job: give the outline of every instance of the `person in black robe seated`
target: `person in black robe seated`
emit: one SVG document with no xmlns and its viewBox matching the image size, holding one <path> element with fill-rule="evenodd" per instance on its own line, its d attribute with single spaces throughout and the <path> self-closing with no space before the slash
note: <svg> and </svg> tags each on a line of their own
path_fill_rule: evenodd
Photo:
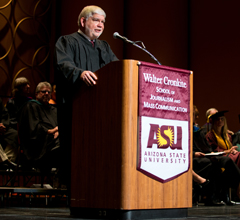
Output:
<svg viewBox="0 0 240 220">
<path fill-rule="evenodd" d="M 40 82 L 36 88 L 36 100 L 33 99 L 29 101 L 23 106 L 19 120 L 19 133 L 20 143 L 27 160 L 33 167 L 38 168 L 42 171 L 49 172 L 51 168 L 58 168 L 59 150 L 60 145 L 59 140 L 58 126 L 57 117 L 57 108 L 49 104 L 52 89 L 50 83 L 46 82 Z"/>
<path fill-rule="evenodd" d="M 18 117 L 24 104 L 33 98 L 29 97 L 30 89 L 30 84 L 28 79 L 24 77 L 20 77 L 15 79 L 13 87 L 12 94 L 13 97 L 9 99 L 6 105 L 10 118 L 10 127 L 11 127 L 16 130 L 18 130 L 17 126 L 18 122 Z"/>
<path fill-rule="evenodd" d="M 6 108 L 3 104 L 1 97 L 0 100 L 0 169 L 14 169 L 17 165 L 15 164 L 18 152 L 18 136 L 17 131 L 13 129 L 9 126 L 10 122 L 9 116 L 8 112 Z"/>
<path fill-rule="evenodd" d="M 55 73 L 57 96 L 59 130 L 62 152 L 64 157 L 67 161 L 63 168 L 65 171 L 66 176 L 65 180 L 70 180 L 71 176 L 70 172 L 71 158 L 71 140 L 72 106 L 72 97 L 77 88 L 81 86 L 83 82 L 89 86 L 95 86 L 98 78 L 94 72 L 111 62 L 118 60 L 116 56 L 111 49 L 109 45 L 106 41 L 98 39 L 103 32 L 106 15 L 104 11 L 100 7 L 91 5 L 93 6 L 86 6 L 80 13 L 78 19 L 78 31 L 69 35 L 61 36 L 57 41 L 55 47 L 55 55 L 56 69 Z M 65 184 L 69 185 L 69 181 Z"/>
<path fill-rule="evenodd" d="M 213 186 L 212 191 L 214 195 L 215 199 L 207 202 L 211 205 L 217 205 L 216 200 L 217 199 L 223 200 L 226 203 L 230 205 L 234 204 L 234 202 L 230 201 L 229 188 L 237 188 L 239 184 L 240 180 L 240 171 L 236 164 L 229 157 L 221 155 L 215 156 L 207 156 L 204 154 L 209 154 L 213 152 L 213 151 L 207 141 L 205 135 L 205 129 L 201 129 L 193 133 L 193 156 L 194 154 L 193 163 L 193 170 L 198 174 L 205 178 L 209 179 Z"/>
</svg>

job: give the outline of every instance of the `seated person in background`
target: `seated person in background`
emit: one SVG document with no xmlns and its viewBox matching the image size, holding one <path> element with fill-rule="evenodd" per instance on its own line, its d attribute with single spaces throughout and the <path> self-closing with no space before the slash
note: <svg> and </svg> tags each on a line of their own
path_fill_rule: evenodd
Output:
<svg viewBox="0 0 240 220">
<path fill-rule="evenodd" d="M 3 164 L 5 168 L 13 168 L 17 165 L 14 162 L 16 161 L 18 150 L 18 138 L 17 131 L 9 127 L 9 115 L 6 108 L 4 106 L 1 97 L 0 99 L 0 146 L 1 144 L 0 153 L 0 159 L 1 167 Z"/>
<path fill-rule="evenodd" d="M 207 123 L 202 126 L 203 131 L 204 129 L 205 135 L 206 135 L 209 130 L 210 132 L 212 124 L 212 120 L 211 116 L 217 113 L 219 111 L 215 108 L 211 108 L 207 110 L 206 113 Z M 229 130 L 226 131 L 231 135 L 232 135 L 234 134 L 235 133 Z"/>
<path fill-rule="evenodd" d="M 210 116 L 218 112 L 219 111 L 215 108 L 211 108 L 207 110 L 206 113 L 206 122 L 201 128 L 202 130 L 205 134 L 205 136 L 210 129 L 211 131 L 211 121 Z"/>
<path fill-rule="evenodd" d="M 208 190 L 204 192 L 206 197 L 205 204 L 206 205 L 215 205 L 213 206 L 220 205 L 224 205 L 224 204 L 220 199 L 221 184 L 217 184 L 221 178 L 221 168 L 217 161 L 213 162 L 210 158 L 211 157 L 205 157 L 205 153 L 200 149 L 198 149 L 196 144 L 196 140 L 193 140 L 193 171 L 204 179 L 209 179 L 211 184 L 208 184 Z M 193 134 L 199 133 L 199 131 L 197 131 Z"/>
<path fill-rule="evenodd" d="M 49 104 L 52 89 L 50 84 L 47 82 L 40 82 L 36 88 L 36 100 L 31 100 L 24 105 L 22 109 L 21 114 L 19 118 L 19 135 L 21 146 L 26 157 L 32 164 L 38 168 L 43 171 L 50 171 L 51 168 L 58 168 L 59 150 L 60 145 L 59 140 L 58 126 L 57 119 L 57 108 Z"/>
<path fill-rule="evenodd" d="M 228 189 L 231 188 L 237 189 L 240 182 L 240 170 L 231 158 L 222 155 L 218 156 L 205 156 L 205 154 L 213 152 L 212 148 L 208 143 L 206 139 L 204 134 L 204 130 L 200 129 L 199 131 L 193 133 L 193 156 L 194 154 L 193 163 L 193 170 L 200 175 L 205 178 L 209 179 L 213 186 L 214 199 L 213 203 L 217 199 L 221 199 L 228 204 L 232 204 L 230 200 Z"/>
<path fill-rule="evenodd" d="M 205 156 L 205 154 L 213 152 L 213 150 L 209 144 L 205 136 L 205 129 L 201 129 L 193 133 L 193 170 L 200 175 L 205 178 L 209 179 L 212 185 L 214 186 L 212 191 L 215 195 L 214 194 L 215 199 L 210 202 L 215 202 L 217 197 L 221 198 L 225 202 L 228 204 L 231 204 L 231 200 L 230 202 L 228 192 L 229 187 L 237 188 L 240 181 L 240 170 L 233 161 L 229 157 L 221 156 Z"/>
<path fill-rule="evenodd" d="M 240 160 L 239 155 L 240 157 L 240 152 L 237 151 L 237 146 L 232 146 L 232 144 L 231 140 L 232 140 L 231 136 L 228 131 L 226 116 L 225 118 L 224 114 L 228 111 L 222 111 L 216 113 L 210 117 L 212 120 L 212 127 L 210 131 L 206 134 L 206 138 L 211 147 L 212 147 L 213 151 L 222 152 L 226 152 L 224 153 L 233 160 L 237 165 L 240 169 Z"/>
<path fill-rule="evenodd" d="M 28 101 L 32 99 L 31 97 L 27 97 L 29 96 L 30 88 L 30 84 L 27 78 L 24 77 L 20 77 L 15 79 L 13 88 L 12 93 L 12 98 L 7 101 L 6 107 L 10 116 L 10 126 L 16 130 L 17 130 L 17 126 L 18 116 L 23 105 Z"/>
</svg>

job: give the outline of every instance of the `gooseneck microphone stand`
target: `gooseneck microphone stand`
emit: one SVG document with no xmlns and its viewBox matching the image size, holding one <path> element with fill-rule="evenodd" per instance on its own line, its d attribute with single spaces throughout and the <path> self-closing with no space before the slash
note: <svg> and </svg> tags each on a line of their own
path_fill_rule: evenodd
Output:
<svg viewBox="0 0 240 220">
<path fill-rule="evenodd" d="M 120 35 L 118 32 L 114 32 L 113 36 L 115 39 L 119 39 L 123 40 L 123 41 L 131 44 L 137 47 L 145 52 L 160 65 L 162 64 L 148 51 L 147 51 L 145 46 L 142 41 L 135 41 L 135 42 L 130 40 L 125 37 Z M 137 45 L 139 44 L 136 44 L 140 42 L 142 45 L 143 46 Z"/>
<path fill-rule="evenodd" d="M 146 49 L 143 43 L 144 42 L 138 41 L 136 42 L 133 42 L 132 46 L 133 45 L 144 51 L 148 54 L 149 54 L 149 56 L 153 59 L 160 65 L 162 64 L 147 50 Z M 141 42 L 143 46 L 138 45 L 137 42 L 140 42 Z"/>
</svg>

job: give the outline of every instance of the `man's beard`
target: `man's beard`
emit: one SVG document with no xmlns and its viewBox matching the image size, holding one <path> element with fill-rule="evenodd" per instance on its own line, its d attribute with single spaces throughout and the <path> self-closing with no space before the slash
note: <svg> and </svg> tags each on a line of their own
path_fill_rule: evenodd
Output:
<svg viewBox="0 0 240 220">
<path fill-rule="evenodd" d="M 97 35 L 95 33 L 97 32 L 95 32 L 90 29 L 86 27 L 86 34 L 89 38 L 89 36 L 95 36 L 93 37 L 99 38 L 100 36 L 103 32 L 104 31 L 100 31 L 102 32 Z"/>
</svg>

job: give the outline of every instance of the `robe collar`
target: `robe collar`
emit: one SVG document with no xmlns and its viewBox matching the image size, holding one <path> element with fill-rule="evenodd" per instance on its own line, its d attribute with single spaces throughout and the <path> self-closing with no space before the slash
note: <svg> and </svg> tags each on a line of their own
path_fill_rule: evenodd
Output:
<svg viewBox="0 0 240 220">
<path fill-rule="evenodd" d="M 92 41 L 95 42 L 95 40 L 92 40 L 85 34 L 79 29 L 78 32 L 79 33 L 83 36 L 90 42 Z"/>
</svg>

